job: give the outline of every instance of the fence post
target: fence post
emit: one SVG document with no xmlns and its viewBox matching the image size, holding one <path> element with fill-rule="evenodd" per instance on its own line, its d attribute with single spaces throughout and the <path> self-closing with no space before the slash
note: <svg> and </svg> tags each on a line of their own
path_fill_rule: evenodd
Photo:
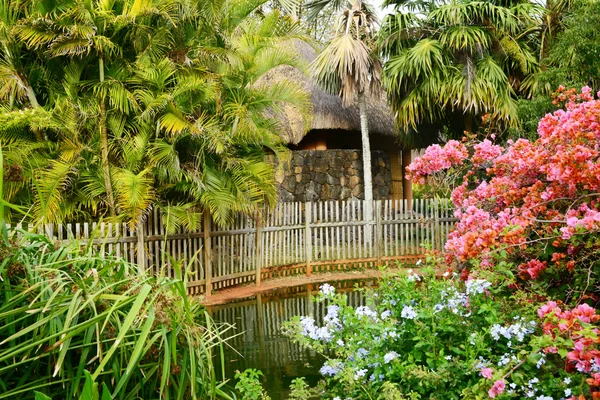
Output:
<svg viewBox="0 0 600 400">
<path fill-rule="evenodd" d="M 261 273 L 264 260 L 263 232 L 262 221 L 259 216 L 256 223 L 256 235 L 255 239 L 256 241 L 255 246 L 256 250 L 255 259 L 255 270 L 256 268 L 255 282 L 256 286 L 261 286 Z"/>
<path fill-rule="evenodd" d="M 310 276 L 312 271 L 311 263 L 312 259 L 312 240 L 311 229 L 310 225 L 312 218 L 312 202 L 306 202 L 305 205 L 305 248 L 306 270 L 306 276 Z"/>
<path fill-rule="evenodd" d="M 139 270 L 138 271 L 139 275 L 142 276 L 145 274 L 146 268 L 146 257 L 144 245 L 145 237 L 145 228 L 143 220 L 140 220 L 137 225 L 136 229 L 137 243 L 137 262 Z"/>
<path fill-rule="evenodd" d="M 442 242 L 440 222 L 439 215 L 441 208 L 438 199 L 434 199 L 432 203 L 432 208 L 434 215 L 434 238 L 433 249 L 442 251 Z"/>
<path fill-rule="evenodd" d="M 375 246 L 377 262 L 377 267 L 381 266 L 381 259 L 382 255 L 381 253 L 382 231 L 382 224 L 381 213 L 382 209 L 381 205 L 381 200 L 375 200 L 375 213 L 376 229 Z"/>
<path fill-rule="evenodd" d="M 212 275 L 211 252 L 211 244 L 210 233 L 211 215 L 207 207 L 204 211 L 203 240 L 204 238 L 204 260 L 205 282 L 205 297 L 210 297 L 212 293 Z"/>
</svg>

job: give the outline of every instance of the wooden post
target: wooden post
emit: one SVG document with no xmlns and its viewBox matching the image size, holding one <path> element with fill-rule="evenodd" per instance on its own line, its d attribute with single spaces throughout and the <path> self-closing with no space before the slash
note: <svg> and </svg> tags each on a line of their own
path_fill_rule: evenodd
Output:
<svg viewBox="0 0 600 400">
<path fill-rule="evenodd" d="M 312 240 L 311 229 L 310 225 L 312 218 L 312 202 L 306 202 L 305 205 L 305 248 L 306 270 L 306 276 L 310 276 L 312 271 L 311 263 L 312 259 Z"/>
<path fill-rule="evenodd" d="M 255 270 L 256 268 L 255 282 L 256 286 L 261 286 L 261 273 L 264 261 L 263 231 L 263 222 L 261 219 L 257 219 L 256 226 L 255 249 L 256 249 L 255 260 Z"/>
<path fill-rule="evenodd" d="M 434 215 L 434 241 L 433 246 L 434 250 L 442 251 L 442 244 L 441 229 L 439 217 L 439 214 L 441 210 L 440 203 L 436 198 L 432 202 L 432 208 Z"/>
<path fill-rule="evenodd" d="M 381 249 L 382 235 L 382 221 L 381 217 L 382 205 L 381 200 L 375 200 L 375 209 L 376 231 L 375 246 L 377 261 L 377 267 L 381 266 L 381 261 L 382 253 Z"/>
<path fill-rule="evenodd" d="M 204 213 L 204 227 L 203 231 L 204 245 L 204 260 L 205 282 L 205 296 L 210 297 L 212 293 L 212 274 L 211 251 L 210 226 L 211 222 L 211 218 L 209 210 L 205 208 Z"/>
<path fill-rule="evenodd" d="M 145 239 L 145 230 L 144 223 L 141 219 L 137 225 L 136 229 L 137 243 L 137 255 L 138 275 L 141 276 L 145 275 L 147 265 L 146 264 L 146 256 L 144 243 Z"/>
</svg>

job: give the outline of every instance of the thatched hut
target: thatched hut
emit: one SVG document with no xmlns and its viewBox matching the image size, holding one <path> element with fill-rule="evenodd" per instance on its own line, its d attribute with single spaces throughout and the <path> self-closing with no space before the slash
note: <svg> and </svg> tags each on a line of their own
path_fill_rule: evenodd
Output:
<svg viewBox="0 0 600 400">
<path fill-rule="evenodd" d="M 339 96 L 329 94 L 323 90 L 303 72 L 290 66 L 280 66 L 266 74 L 259 83 L 266 85 L 284 80 L 291 80 L 310 93 L 312 105 L 312 111 L 309 116 L 304 116 L 293 106 L 285 107 L 277 117 L 280 121 L 282 126 L 281 136 L 292 150 L 361 150 L 360 119 L 358 105 L 344 107 Z M 410 151 L 404 151 L 398 143 L 398 133 L 395 126 L 393 115 L 383 93 L 381 96 L 371 97 L 368 103 L 368 118 L 371 148 L 374 151 L 384 151 L 389 157 L 391 176 L 390 198 L 403 199 L 403 180 L 402 156 L 404 152 L 404 163 L 410 162 Z M 316 58 L 316 51 L 309 44 L 299 41 L 290 42 L 307 66 Z M 405 186 L 404 192 L 409 192 Z"/>
</svg>

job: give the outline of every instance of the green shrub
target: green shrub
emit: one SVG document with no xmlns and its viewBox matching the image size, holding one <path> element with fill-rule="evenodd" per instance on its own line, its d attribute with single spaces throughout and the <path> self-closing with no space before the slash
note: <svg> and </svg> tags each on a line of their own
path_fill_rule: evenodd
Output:
<svg viewBox="0 0 600 400">
<path fill-rule="evenodd" d="M 593 362 L 582 370 L 573 358 L 573 341 L 585 336 L 586 350 L 593 359 L 597 351 L 596 326 L 576 319 L 573 332 L 561 331 L 557 325 L 561 321 L 550 321 L 540 310 L 551 310 L 551 306 L 536 302 L 520 292 L 512 292 L 500 276 L 472 277 L 464 283 L 456 274 L 446 273 L 442 278 L 429 271 L 423 277 L 410 272 L 407 276 L 385 276 L 378 291 L 367 291 L 368 305 L 355 308 L 348 306 L 346 297 L 327 285 L 322 286 L 316 300 L 326 302 L 327 313 L 321 324 L 310 317 L 296 317 L 285 324 L 285 330 L 295 341 L 326 355 L 327 359 L 321 369 L 326 390 L 323 399 L 435 399 L 534 398 L 543 400 L 569 398 L 571 394 L 587 396 L 596 389 L 586 381 L 594 369 Z M 592 316 L 590 321 L 595 322 L 600 316 Z M 576 316 L 579 310 L 567 314 Z"/>
<path fill-rule="evenodd" d="M 185 284 L 181 279 L 147 276 L 136 267 L 118 259 L 98 257 L 92 254 L 91 246 L 75 242 L 59 248 L 46 237 L 26 233 L 19 243 L 0 244 L 0 398 L 41 399 L 47 396 L 56 399 L 88 399 L 92 389 L 104 399 L 198 399 L 228 398 L 218 380 L 223 375 L 212 366 L 213 351 L 222 345 L 219 331 L 197 299 L 187 298 Z"/>
</svg>

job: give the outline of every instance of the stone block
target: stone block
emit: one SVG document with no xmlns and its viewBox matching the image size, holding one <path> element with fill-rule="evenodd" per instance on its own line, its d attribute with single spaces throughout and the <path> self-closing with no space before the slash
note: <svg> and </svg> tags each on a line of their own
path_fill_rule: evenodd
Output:
<svg viewBox="0 0 600 400">
<path fill-rule="evenodd" d="M 328 174 L 336 178 L 339 178 L 343 176 L 343 172 L 342 169 L 329 169 L 328 172 Z"/>
<path fill-rule="evenodd" d="M 358 176 L 354 175 L 350 177 L 349 181 L 349 185 L 350 189 L 354 189 L 358 186 L 361 181 L 361 180 Z"/>
<path fill-rule="evenodd" d="M 289 176 L 285 178 L 283 184 L 282 182 L 282 187 L 283 189 L 288 191 L 289 192 L 294 192 L 296 188 L 296 180 L 295 176 Z"/>
<path fill-rule="evenodd" d="M 280 195 L 279 193 L 279 198 L 281 202 L 291 202 L 295 200 L 295 196 L 291 193 L 285 190 L 281 190 Z"/>
<path fill-rule="evenodd" d="M 322 184 L 326 182 L 327 181 L 327 177 L 328 175 L 324 173 L 315 173 L 314 181 L 320 184 Z"/>
<path fill-rule="evenodd" d="M 330 165 L 330 168 L 333 169 L 342 169 L 344 165 L 344 159 L 341 157 L 334 157 Z"/>
<path fill-rule="evenodd" d="M 342 187 L 341 190 L 339 198 L 341 200 L 345 200 L 350 198 L 352 194 L 352 192 L 350 188 L 346 187 Z"/>
<path fill-rule="evenodd" d="M 282 184 L 285 178 L 285 170 L 282 168 L 276 168 L 275 173 L 275 182 L 278 184 Z"/>
<path fill-rule="evenodd" d="M 321 190 L 320 199 L 324 201 L 331 200 L 332 196 L 331 186 L 328 184 L 323 184 L 321 188 Z"/>
<path fill-rule="evenodd" d="M 341 195 L 342 189 L 343 188 L 339 185 L 334 185 L 336 186 L 332 186 L 331 191 L 331 196 L 332 200 L 339 200 Z"/>
<path fill-rule="evenodd" d="M 326 177 L 326 182 L 331 185 L 339 185 L 340 183 L 340 178 L 332 176 L 330 172 Z"/>
<path fill-rule="evenodd" d="M 363 185 L 361 184 L 357 184 L 352 190 L 352 196 L 355 197 L 362 199 L 363 197 Z"/>
<path fill-rule="evenodd" d="M 305 158 L 302 152 L 293 152 L 292 160 L 292 164 L 295 166 L 300 166 L 304 165 Z"/>
</svg>

